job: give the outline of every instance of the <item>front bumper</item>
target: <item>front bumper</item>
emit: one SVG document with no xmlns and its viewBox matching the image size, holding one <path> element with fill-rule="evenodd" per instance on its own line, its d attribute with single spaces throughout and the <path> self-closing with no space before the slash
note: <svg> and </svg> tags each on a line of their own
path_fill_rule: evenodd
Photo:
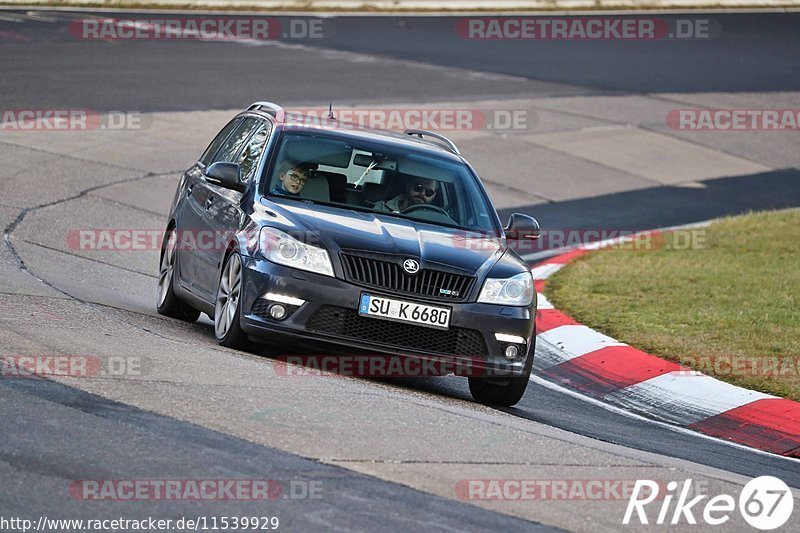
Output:
<svg viewBox="0 0 800 533">
<path fill-rule="evenodd" d="M 488 304 L 452 302 L 389 292 L 359 286 L 340 279 L 298 270 L 251 257 L 243 257 L 242 328 L 250 336 L 267 341 L 277 335 L 312 345 L 335 345 L 337 353 L 378 353 L 453 360 L 490 375 L 511 376 L 523 374 L 533 356 L 535 336 L 533 316 L 536 308 L 506 307 Z M 426 327 L 359 316 L 357 310 L 362 293 L 450 307 L 452 311 L 449 331 L 444 331 Z M 264 299 L 267 293 L 303 300 L 302 305 L 283 304 L 289 312 L 281 321 L 270 318 L 268 308 L 275 302 Z M 502 355 L 507 344 L 496 339 L 495 333 L 520 337 L 526 341 L 518 357 L 511 360 Z"/>
</svg>

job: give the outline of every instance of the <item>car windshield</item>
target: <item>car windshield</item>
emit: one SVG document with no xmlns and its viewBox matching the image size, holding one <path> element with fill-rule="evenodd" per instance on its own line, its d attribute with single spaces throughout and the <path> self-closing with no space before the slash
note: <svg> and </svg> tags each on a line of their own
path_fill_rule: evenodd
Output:
<svg viewBox="0 0 800 533">
<path fill-rule="evenodd" d="M 496 234 L 493 209 L 480 190 L 476 179 L 467 166 L 462 163 L 407 149 L 400 150 L 386 145 L 305 132 L 285 132 L 280 141 L 276 158 L 267 179 L 263 180 L 268 194 L 364 211 L 368 211 L 435 224 Z"/>
</svg>

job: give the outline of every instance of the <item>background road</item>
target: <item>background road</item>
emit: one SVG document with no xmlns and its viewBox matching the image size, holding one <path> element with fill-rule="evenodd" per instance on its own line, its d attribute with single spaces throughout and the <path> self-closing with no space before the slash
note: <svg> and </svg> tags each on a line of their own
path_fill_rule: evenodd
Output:
<svg viewBox="0 0 800 533">
<path fill-rule="evenodd" d="M 565 96 L 601 94 L 784 92 L 798 89 L 800 74 L 794 66 L 797 23 L 800 13 L 659 15 L 673 26 L 676 20 L 709 20 L 711 39 L 620 41 L 586 41 L 466 40 L 453 29 L 460 17 L 324 17 L 318 38 L 291 38 L 259 43 L 220 43 L 189 41 L 121 41 L 101 43 L 76 39 L 63 22 L 70 14 L 44 14 L 57 20 L 0 21 L 6 34 L 4 65 L 10 74 L 0 82 L 6 106 L 84 107 L 152 111 L 221 109 L 238 108 L 255 94 L 267 95 L 279 102 L 318 104 L 329 101 L 360 104 L 373 101 L 423 102 L 489 98 Z M 461 69 L 465 83 L 455 83 L 451 76 L 428 76 L 439 68 Z M 278 17 L 284 32 L 291 30 L 288 17 Z M 122 18 L 130 15 L 103 12 L 104 16 Z M 319 53 L 305 53 L 309 46 Z"/>
<path fill-rule="evenodd" d="M 221 125 L 238 109 L 257 99 L 269 99 L 290 106 L 357 104 L 381 108 L 522 110 L 529 119 L 525 128 L 505 131 L 478 129 L 448 132 L 482 175 L 503 217 L 514 210 L 534 214 L 545 228 L 636 229 L 691 222 L 746 210 L 800 206 L 799 154 L 795 132 L 695 132 L 670 130 L 664 120 L 671 109 L 691 107 L 800 108 L 796 14 L 708 15 L 721 32 L 712 40 L 612 42 L 466 42 L 453 33 L 455 19 L 420 17 L 325 18 L 326 39 L 265 43 L 78 41 L 68 31 L 71 12 L 0 11 L 0 109 L 113 109 L 141 114 L 143 128 L 117 131 L 47 132 L 0 132 L 0 222 L 8 239 L 0 255 L 0 347 L 7 354 L 92 354 L 103 361 L 124 360 L 140 369 L 97 378 L 44 380 L 0 378 L 0 476 L 11 490 L 0 496 L 2 515 L 69 517 L 273 513 L 297 528 L 356 529 L 423 527 L 430 529 L 529 529 L 536 524 L 580 531 L 615 530 L 626 502 L 535 502 L 461 501 L 454 489 L 459 480 L 496 478 L 579 479 L 702 479 L 713 493 L 735 492 L 746 478 L 769 473 L 800 489 L 800 463 L 739 448 L 611 412 L 550 387 L 532 383 L 522 402 L 513 409 L 495 410 L 471 403 L 465 381 L 457 378 L 390 380 L 285 376 L 266 355 L 233 352 L 216 346 L 209 322 L 186 325 L 157 316 L 153 308 L 157 252 L 86 252 L 69 246 L 68 231 L 85 228 L 161 228 L 180 171 L 190 165 Z M 87 502 L 69 497 L 70 480 L 156 478 L 321 479 L 324 497 L 319 500 L 280 500 L 267 507 L 251 503 Z"/>
</svg>

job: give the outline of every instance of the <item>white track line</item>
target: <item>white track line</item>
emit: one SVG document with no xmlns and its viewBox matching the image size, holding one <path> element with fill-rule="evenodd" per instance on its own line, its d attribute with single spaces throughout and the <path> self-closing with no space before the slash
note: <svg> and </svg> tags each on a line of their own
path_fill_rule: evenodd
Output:
<svg viewBox="0 0 800 533">
<path fill-rule="evenodd" d="M 554 309 L 554 306 L 549 301 L 543 293 L 537 293 L 537 301 L 536 310 L 547 310 Z"/>
<path fill-rule="evenodd" d="M 667 421 L 682 424 L 687 426 L 761 399 L 777 398 L 771 395 L 738 387 L 700 373 L 689 373 L 681 371 L 673 371 L 629 386 L 607 395 L 606 398 L 610 403 L 643 411 L 649 415 Z"/>
<path fill-rule="evenodd" d="M 609 346 L 626 346 L 628 345 L 596 331 L 584 325 L 562 325 L 539 334 L 537 337 L 548 343 L 561 353 L 564 362 L 596 351 Z"/>
<path fill-rule="evenodd" d="M 52 23 L 59 22 L 65 19 L 60 18 L 52 16 L 47 16 L 50 14 L 44 13 L 40 13 L 33 11 L 28 11 L 25 13 L 25 17 L 31 20 L 43 22 L 47 22 Z"/>
<path fill-rule="evenodd" d="M 562 264 L 546 263 L 544 264 L 535 266 L 531 270 L 534 280 L 542 280 L 546 279 L 559 270 L 565 266 Z"/>
<path fill-rule="evenodd" d="M 682 427 L 649 418 L 584 395 L 575 391 L 557 384 L 535 375 L 531 375 L 530 380 L 536 384 L 597 406 L 607 411 L 627 417 L 659 426 L 674 432 L 712 441 L 723 444 L 770 458 L 777 458 L 795 463 L 800 465 L 800 458 L 793 458 L 761 450 L 733 442 L 714 437 Z"/>
</svg>

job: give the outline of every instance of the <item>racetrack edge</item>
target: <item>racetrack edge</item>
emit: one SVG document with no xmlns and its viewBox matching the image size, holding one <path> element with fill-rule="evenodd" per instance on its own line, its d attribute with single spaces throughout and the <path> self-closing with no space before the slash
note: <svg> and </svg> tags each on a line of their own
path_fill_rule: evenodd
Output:
<svg viewBox="0 0 800 533">
<path fill-rule="evenodd" d="M 687 428 L 707 435 L 787 457 L 800 458 L 800 402 L 778 397 L 729 384 L 678 364 L 641 351 L 585 326 L 552 306 L 543 293 L 547 278 L 591 249 L 607 245 L 610 241 L 575 248 L 548 258 L 532 267 L 539 304 L 536 312 L 537 342 L 537 370 L 539 375 L 582 394 L 659 421 Z M 648 231 L 639 235 L 653 234 L 657 231 Z"/>
</svg>

